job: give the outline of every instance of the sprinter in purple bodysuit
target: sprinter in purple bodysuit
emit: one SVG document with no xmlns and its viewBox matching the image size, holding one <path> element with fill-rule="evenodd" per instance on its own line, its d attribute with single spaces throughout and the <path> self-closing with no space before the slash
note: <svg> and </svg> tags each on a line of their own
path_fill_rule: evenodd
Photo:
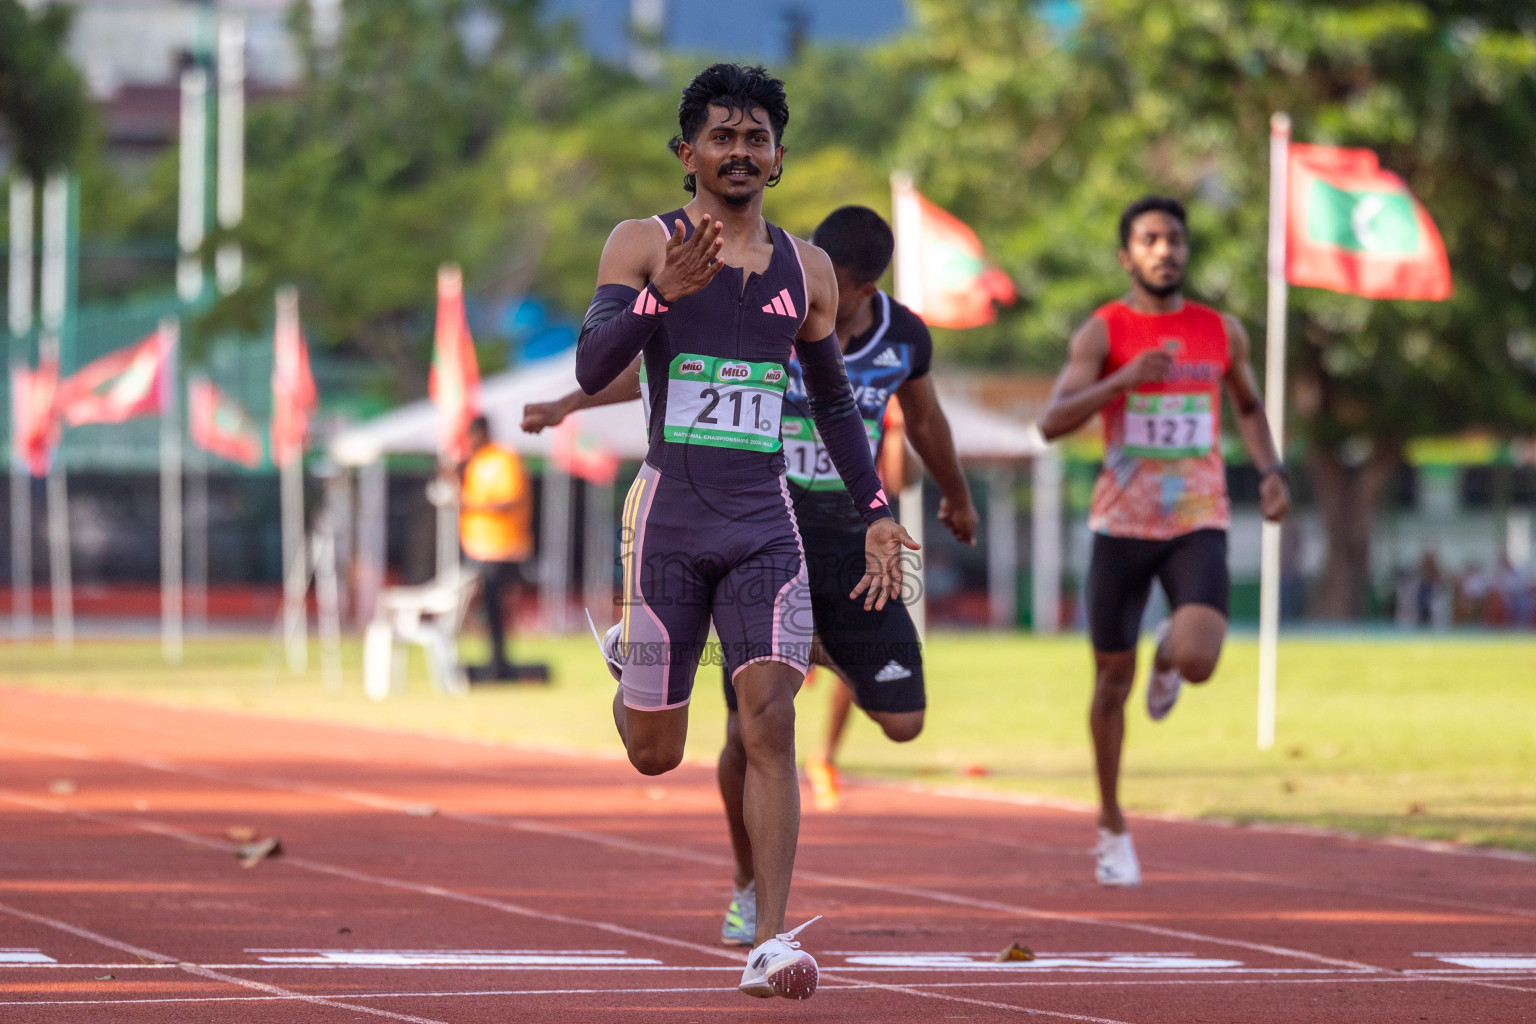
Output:
<svg viewBox="0 0 1536 1024">
<path fill-rule="evenodd" d="M 782 134 L 789 115 L 781 82 L 760 69 L 719 63 L 701 72 L 685 89 L 679 108 L 680 135 L 672 141 L 694 198 L 682 210 L 617 226 L 602 253 L 596 293 L 577 344 L 577 382 L 589 396 L 611 385 L 641 355 L 645 372 L 650 451 L 624 505 L 621 534 L 624 601 L 621 621 L 603 638 L 604 655 L 621 683 L 614 702 L 615 722 L 633 765 L 647 775 L 664 773 L 682 761 L 692 685 L 712 618 L 737 701 L 747 763 L 744 802 L 757 886 L 757 928 L 740 987 L 749 996 L 807 998 L 817 988 L 817 966 L 783 925 L 799 827 L 799 792 L 794 753 L 794 695 L 803 681 L 813 630 L 805 561 L 786 484 L 780 425 L 790 355 L 799 357 L 812 418 L 866 526 L 866 573 L 851 593 L 878 608 L 900 593 L 899 551 L 918 547 L 892 517 L 845 373 L 834 326 L 839 290 L 825 253 L 763 220 L 762 191 L 782 174 Z"/>
</svg>

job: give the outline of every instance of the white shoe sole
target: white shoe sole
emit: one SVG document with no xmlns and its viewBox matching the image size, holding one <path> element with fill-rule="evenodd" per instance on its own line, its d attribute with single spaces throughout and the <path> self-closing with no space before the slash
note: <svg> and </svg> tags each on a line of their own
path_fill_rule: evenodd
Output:
<svg viewBox="0 0 1536 1024">
<path fill-rule="evenodd" d="M 743 981 L 740 986 L 742 993 L 759 998 L 782 997 L 797 1000 L 809 999 L 815 992 L 819 981 L 819 970 L 814 958 L 803 952 L 799 957 L 770 971 L 761 978 Z"/>
</svg>

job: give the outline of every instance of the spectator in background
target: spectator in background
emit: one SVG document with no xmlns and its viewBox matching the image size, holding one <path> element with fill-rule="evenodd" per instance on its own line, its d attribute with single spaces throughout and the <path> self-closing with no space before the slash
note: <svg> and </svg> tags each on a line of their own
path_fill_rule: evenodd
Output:
<svg viewBox="0 0 1536 1024">
<path fill-rule="evenodd" d="M 1493 587 L 1497 591 L 1502 608 L 1501 625 L 1512 628 L 1529 628 L 1533 623 L 1533 613 L 1536 609 L 1532 591 L 1533 581 L 1521 568 L 1514 566 L 1507 555 L 1501 560 L 1501 565 L 1493 580 Z"/>
<path fill-rule="evenodd" d="M 1472 563 L 1463 573 L 1457 583 L 1455 599 L 1455 621 L 1481 625 L 1486 622 L 1490 611 L 1489 598 L 1492 588 L 1492 579 L 1479 563 Z"/>
<path fill-rule="evenodd" d="M 520 565 L 532 554 L 531 499 L 528 477 L 517 453 L 492 442 L 486 417 L 476 417 L 469 426 L 470 456 L 461 471 L 460 508 L 460 537 L 462 549 L 479 574 L 490 642 L 490 661 L 487 665 L 469 667 L 470 681 L 484 681 L 517 678 L 506 648 L 506 610 L 502 599 L 517 581 Z"/>
</svg>

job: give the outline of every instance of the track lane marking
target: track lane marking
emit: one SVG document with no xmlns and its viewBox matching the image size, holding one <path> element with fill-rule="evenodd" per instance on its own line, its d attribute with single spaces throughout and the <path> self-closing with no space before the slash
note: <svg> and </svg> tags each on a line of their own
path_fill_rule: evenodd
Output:
<svg viewBox="0 0 1536 1024">
<path fill-rule="evenodd" d="M 736 963 L 745 963 L 745 955 L 609 923 L 554 914 L 432 885 L 382 876 L 286 854 L 277 864 L 343 878 L 357 882 L 434 896 L 554 923 L 583 926 L 652 942 L 687 949 L 710 956 L 727 958 Z M 123 828 L 146 831 L 200 846 L 232 853 L 237 844 L 215 840 L 156 822 L 123 819 L 116 816 L 82 811 L 0 789 L 0 799 L 41 810 Z M 941 993 L 924 992 L 909 986 L 886 984 L 858 979 L 847 979 L 853 986 L 970 1005 L 1095 1024 L 1135 1024 L 1124 1020 L 1086 1016 L 1056 1011 L 974 999 Z M 286 991 L 210 971 L 208 975 L 251 987 L 271 990 L 275 993 Z M 419 1018 L 397 1017 L 422 1024 L 444 1024 Z M 194 975 L 203 969 L 177 964 Z M 372 1013 L 396 1017 L 384 1011 L 367 1009 Z M 838 978 L 833 972 L 823 971 L 822 976 Z"/>
<path fill-rule="evenodd" d="M 309 995 L 254 980 L 241 978 L 109 937 L 101 933 L 57 919 L 0 903 L 0 912 L 151 961 L 171 965 L 194 976 L 256 990 L 275 996 L 298 1000 L 309 1004 L 349 1010 L 414 1024 L 447 1024 L 440 1021 L 346 1002 L 325 997 Z"/>
</svg>

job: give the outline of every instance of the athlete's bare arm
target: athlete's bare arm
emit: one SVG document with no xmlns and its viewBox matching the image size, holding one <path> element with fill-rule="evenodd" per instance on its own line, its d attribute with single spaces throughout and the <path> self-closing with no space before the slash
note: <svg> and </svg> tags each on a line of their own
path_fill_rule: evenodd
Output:
<svg viewBox="0 0 1536 1024">
<path fill-rule="evenodd" d="M 588 395 L 578 388 L 550 402 L 528 403 L 524 406 L 521 428 L 525 433 L 537 434 L 547 427 L 557 426 L 571 413 L 583 409 L 635 400 L 640 397 L 639 368 L 642 359 L 638 356 L 628 369 L 607 386 L 594 395 Z"/>
<path fill-rule="evenodd" d="M 1145 351 L 1110 375 L 1100 379 L 1109 346 L 1108 329 L 1101 319 L 1092 316 L 1074 335 L 1070 343 L 1068 360 L 1058 377 L 1045 411 L 1037 424 L 1046 440 L 1053 440 L 1079 428 L 1119 395 L 1143 383 L 1154 383 L 1164 379 L 1173 363 L 1171 352 L 1156 349 Z"/>
<path fill-rule="evenodd" d="M 1290 498 L 1285 479 L 1281 474 L 1264 472 L 1283 464 L 1277 453 L 1250 361 L 1250 342 L 1244 327 L 1236 317 L 1223 314 L 1229 345 L 1229 367 L 1224 377 L 1224 383 L 1235 412 L 1235 425 L 1254 463 L 1264 474 L 1260 482 L 1260 509 L 1265 518 L 1272 521 L 1279 521 L 1289 512 Z"/>
<path fill-rule="evenodd" d="M 900 596 L 903 577 L 900 561 L 902 549 L 918 550 L 919 546 L 893 518 L 881 518 L 868 527 L 865 540 L 866 572 L 850 594 L 851 599 L 863 596 L 865 609 L 883 609 L 887 601 Z M 820 248 L 794 238 L 806 276 L 808 311 L 797 337 L 797 345 L 838 345 L 835 333 L 838 286 L 831 261 Z M 810 378 L 815 365 L 826 365 L 822 361 L 801 356 L 803 376 Z M 836 350 L 833 371 L 841 377 L 841 352 Z M 825 435 L 826 429 L 818 422 L 818 427 Z M 812 388 L 808 378 L 807 391 Z M 842 386 L 847 387 L 845 377 Z"/>
<path fill-rule="evenodd" d="M 930 376 L 906 380 L 896 391 L 905 422 L 905 430 L 915 450 L 938 484 L 943 495 L 937 517 L 960 542 L 974 546 L 979 517 L 974 507 L 967 482 L 959 464 L 949 423 L 940 404 Z"/>
</svg>

